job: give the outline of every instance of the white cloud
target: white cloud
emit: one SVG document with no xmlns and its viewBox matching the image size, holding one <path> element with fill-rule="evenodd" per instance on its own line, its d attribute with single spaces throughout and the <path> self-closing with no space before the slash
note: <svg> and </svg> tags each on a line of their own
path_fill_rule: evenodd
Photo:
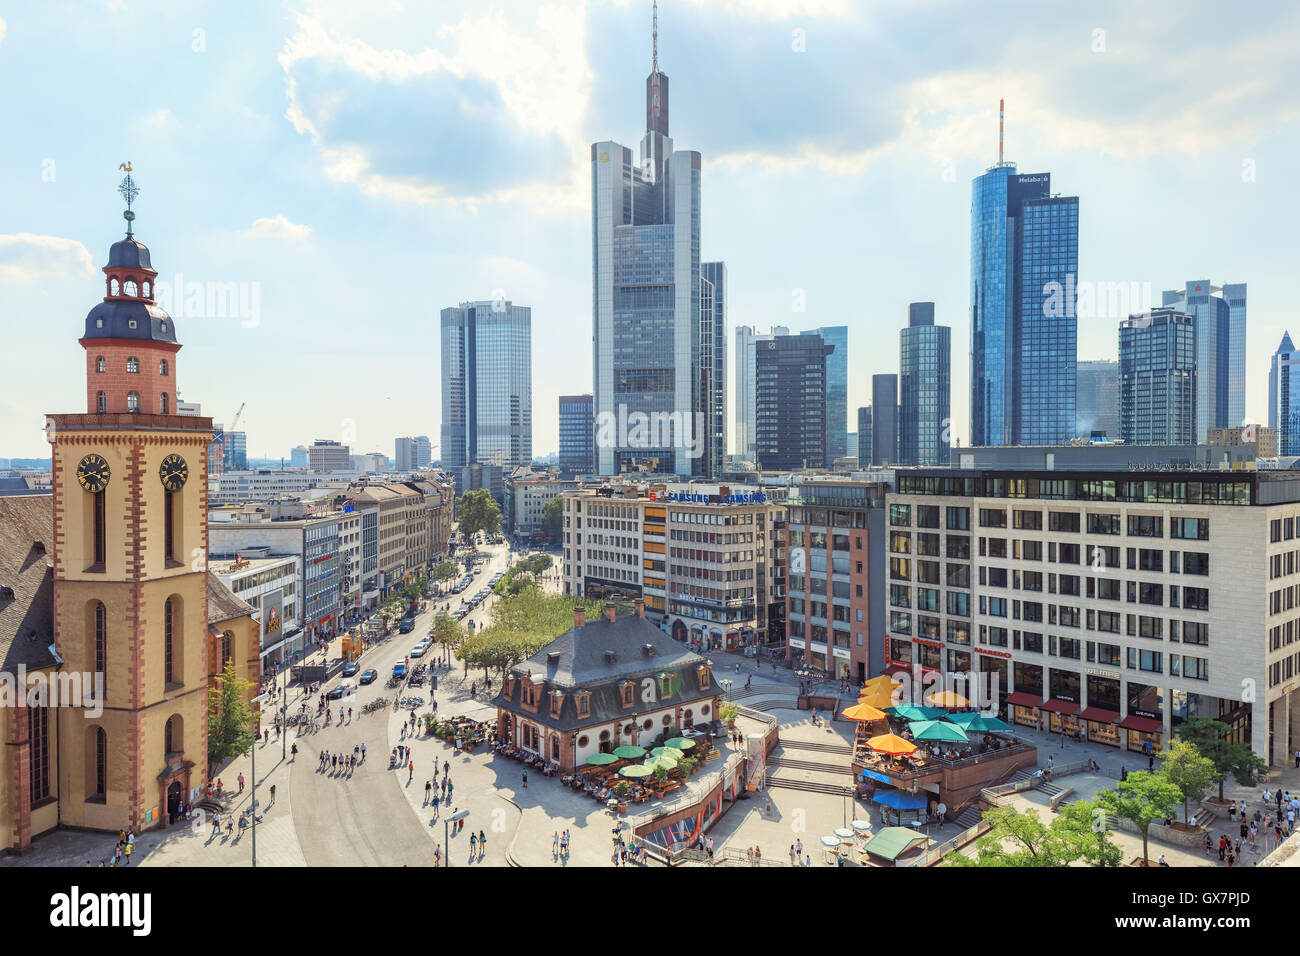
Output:
<svg viewBox="0 0 1300 956">
<path fill-rule="evenodd" d="M 850 19 L 857 14 L 854 3 L 849 0 L 722 0 L 720 5 L 727 14 L 742 17 L 778 20 L 796 17 Z M 698 6 L 718 6 L 718 0 L 688 0 Z"/>
<path fill-rule="evenodd" d="M 166 129 L 174 123 L 174 117 L 168 108 L 162 107 L 149 112 L 137 118 L 136 124 L 138 130 L 150 132 L 160 132 Z"/>
<path fill-rule="evenodd" d="M 251 227 L 238 233 L 240 238 L 253 239 L 302 240 L 309 238 L 312 232 L 310 227 L 292 222 L 280 213 L 274 217 L 262 217 L 255 219 Z"/>
<path fill-rule="evenodd" d="M 26 233 L 0 235 L 0 281 L 23 281 L 46 276 L 93 276 L 96 271 L 91 254 L 85 246 L 75 239 Z"/>
<path fill-rule="evenodd" d="M 0 18 L 0 40 L 4 40 L 3 39 L 6 33 L 7 27 L 5 20 L 2 18 Z"/>
</svg>

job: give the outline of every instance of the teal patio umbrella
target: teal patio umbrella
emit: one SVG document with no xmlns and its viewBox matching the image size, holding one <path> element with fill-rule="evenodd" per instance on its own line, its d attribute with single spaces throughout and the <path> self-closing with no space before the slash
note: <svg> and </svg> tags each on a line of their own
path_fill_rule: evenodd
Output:
<svg viewBox="0 0 1300 956">
<path fill-rule="evenodd" d="M 969 732 L 1010 732 L 1013 728 L 998 717 L 981 714 L 977 712 L 950 714 L 947 719 L 952 723 L 957 725 Z"/>
<path fill-rule="evenodd" d="M 904 704 L 886 709 L 886 713 L 910 721 L 928 721 L 944 716 L 945 712 L 942 708 L 921 706 L 913 704 Z"/>
<path fill-rule="evenodd" d="M 951 742 L 967 743 L 968 739 L 967 734 L 959 727 L 944 720 L 924 720 L 922 721 L 913 721 L 908 725 L 913 737 L 916 741 Z"/>
</svg>

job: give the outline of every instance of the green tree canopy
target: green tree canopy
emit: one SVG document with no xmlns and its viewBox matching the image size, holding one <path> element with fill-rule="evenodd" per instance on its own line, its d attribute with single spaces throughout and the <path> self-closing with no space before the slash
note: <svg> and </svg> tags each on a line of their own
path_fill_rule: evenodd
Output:
<svg viewBox="0 0 1300 956">
<path fill-rule="evenodd" d="M 1251 786 L 1256 782 L 1252 773 L 1261 774 L 1268 770 L 1267 762 L 1256 755 L 1247 744 L 1226 740 L 1231 728 L 1224 722 L 1208 718 L 1192 718 L 1181 723 L 1175 730 L 1175 736 L 1196 746 L 1201 755 L 1209 759 L 1215 767 L 1218 786 L 1218 798 L 1222 803 L 1224 781 L 1230 774 L 1240 785 Z"/>
<path fill-rule="evenodd" d="M 1122 856 L 1120 849 L 1110 841 L 1105 823 L 1105 812 L 1093 802 L 1079 801 L 1063 806 L 1060 814 L 1045 824 L 1033 808 L 1021 811 L 1011 807 L 994 807 L 984 812 L 984 819 L 992 824 L 991 829 L 977 841 L 975 855 L 952 854 L 946 858 L 945 865 L 964 867 L 1062 867 L 1081 861 L 1094 866 L 1117 866 Z"/>
<path fill-rule="evenodd" d="M 1202 755 L 1197 747 L 1187 740 L 1174 739 L 1168 748 L 1160 753 L 1162 771 L 1169 781 L 1179 788 L 1183 798 L 1184 822 L 1190 822 L 1188 804 L 1192 801 L 1199 801 L 1218 778 L 1218 772 L 1210 759 Z"/>
<path fill-rule="evenodd" d="M 434 570 L 434 577 L 441 582 L 445 582 L 454 579 L 459 575 L 460 571 L 459 567 L 456 562 L 449 559 L 446 559 L 437 564 Z"/>
<path fill-rule="evenodd" d="M 589 618 L 601 612 L 598 602 L 545 593 L 528 583 L 521 591 L 499 598 L 490 609 L 491 623 L 467 640 L 457 656 L 468 664 L 505 671 L 539 651 L 573 626 L 574 610 L 581 603 Z"/>
<path fill-rule="evenodd" d="M 221 674 L 216 677 L 209 691 L 209 762 L 214 765 L 245 752 L 251 747 L 253 740 L 251 724 L 252 710 L 248 700 L 248 694 L 253 682 L 240 678 L 233 659 L 228 661 Z"/>
<path fill-rule="evenodd" d="M 1144 861 L 1149 862 L 1148 832 L 1152 822 L 1169 816 L 1184 798 L 1180 789 L 1161 772 L 1137 771 L 1129 774 L 1127 780 L 1120 781 L 1115 790 L 1100 790 L 1097 795 L 1098 802 L 1109 813 L 1132 822 L 1142 834 Z"/>
<path fill-rule="evenodd" d="M 543 508 L 541 518 L 541 525 L 543 532 L 549 536 L 552 541 L 560 541 L 562 532 L 563 508 L 563 495 L 557 495 L 547 501 Z"/>
<path fill-rule="evenodd" d="M 465 491 L 457 501 L 456 512 L 459 523 L 460 534 L 470 537 L 482 531 L 492 534 L 499 534 L 502 517 L 500 507 L 489 490 L 484 489 Z"/>
<path fill-rule="evenodd" d="M 432 623 L 432 629 L 434 641 L 446 650 L 454 652 L 463 645 L 467 637 L 465 628 L 449 613 L 441 610 L 435 617 Z"/>
</svg>

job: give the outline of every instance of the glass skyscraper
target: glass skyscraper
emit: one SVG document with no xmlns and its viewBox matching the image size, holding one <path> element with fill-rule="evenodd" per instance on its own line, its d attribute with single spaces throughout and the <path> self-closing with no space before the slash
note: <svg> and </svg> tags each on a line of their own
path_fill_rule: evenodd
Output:
<svg viewBox="0 0 1300 956">
<path fill-rule="evenodd" d="M 531 386 L 531 310 L 505 300 L 468 302 L 441 311 L 442 353 L 442 393 L 441 460 L 444 467 L 457 469 L 473 462 L 508 467 L 530 464 L 532 457 Z"/>
<path fill-rule="evenodd" d="M 858 455 L 859 467 L 868 468 L 872 463 L 873 438 L 872 433 L 872 406 L 858 407 L 857 413 L 858 431 Z"/>
<path fill-rule="evenodd" d="M 930 465 L 947 464 L 950 457 L 948 449 L 951 391 L 951 329 L 934 323 L 934 302 L 910 304 L 908 326 L 900 331 L 900 352 L 898 442 L 898 461 L 905 465 Z"/>
<path fill-rule="evenodd" d="M 1197 369 L 1197 403 L 1196 442 L 1204 443 L 1210 428 L 1239 428 L 1245 424 L 1245 369 L 1247 285 L 1243 283 L 1213 286 L 1209 280 L 1195 280 L 1186 283 L 1183 289 L 1164 291 L 1162 306 L 1179 308 L 1195 318 Z"/>
<path fill-rule="evenodd" d="M 1268 385 L 1269 391 L 1268 425 L 1276 431 L 1277 441 L 1277 453 L 1281 456 L 1291 456 L 1300 455 L 1300 352 L 1296 351 L 1288 332 L 1283 337 L 1271 360 Z"/>
<path fill-rule="evenodd" d="M 971 216 L 971 445 L 1059 444 L 1068 441 L 1075 432 L 1076 316 L 1078 257 L 1078 198 L 1051 195 L 1049 173 L 1019 175 L 1013 163 L 1000 163 L 973 181 Z"/>
<path fill-rule="evenodd" d="M 559 448 L 558 457 L 560 468 L 567 474 L 592 474 L 595 469 L 593 399 L 590 394 L 559 396 Z"/>
<path fill-rule="evenodd" d="M 1076 385 L 1076 434 L 1083 439 L 1090 438 L 1094 431 L 1104 432 L 1109 439 L 1119 438 L 1119 365 L 1114 360 L 1078 361 Z"/>
<path fill-rule="evenodd" d="M 756 344 L 756 465 L 761 470 L 791 471 L 805 468 L 830 468 L 826 445 L 826 377 L 827 361 L 832 348 L 817 335 L 775 336 Z"/>
<path fill-rule="evenodd" d="M 669 83 L 657 64 L 657 32 L 655 50 L 646 84 L 646 130 L 637 164 L 630 149 L 608 140 L 591 145 L 593 269 L 593 386 L 599 474 L 630 472 L 706 476 L 716 447 L 711 434 L 715 421 L 713 324 L 703 322 L 700 247 L 701 205 L 701 153 L 674 149 L 669 133 Z"/>
<path fill-rule="evenodd" d="M 847 399 L 848 367 L 847 354 L 848 326 L 833 326 L 813 329 L 800 334 L 820 336 L 824 343 L 833 346 L 833 350 L 827 357 L 827 447 L 828 467 L 834 460 L 847 456 L 847 422 L 848 410 Z"/>
<path fill-rule="evenodd" d="M 706 262 L 701 264 L 701 317 L 702 339 L 707 346 L 708 354 L 702 356 L 702 378 L 707 398 L 710 419 L 709 430 L 710 443 L 709 458 L 702 472 L 710 476 L 721 470 L 727 450 L 728 409 L 727 394 L 728 349 L 727 320 L 727 270 L 724 262 Z"/>
<path fill-rule="evenodd" d="M 871 464 L 881 466 L 898 464 L 898 376 L 894 374 L 877 374 L 872 376 Z"/>
<path fill-rule="evenodd" d="M 1196 329 L 1194 316 L 1172 309 L 1157 309 L 1148 314 L 1132 316 L 1121 324 L 1119 331 L 1120 420 L 1121 436 L 1126 444 L 1195 444 L 1197 392 Z"/>
</svg>

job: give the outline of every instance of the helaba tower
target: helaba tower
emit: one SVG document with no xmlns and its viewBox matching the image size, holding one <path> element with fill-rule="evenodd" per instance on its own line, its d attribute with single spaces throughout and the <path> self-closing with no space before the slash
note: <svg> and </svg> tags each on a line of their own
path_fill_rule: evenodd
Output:
<svg viewBox="0 0 1300 956">
<path fill-rule="evenodd" d="M 657 50 L 657 3 L 653 9 L 651 70 L 645 81 L 645 130 L 637 163 L 631 149 L 609 140 L 591 145 L 593 256 L 593 384 L 597 472 L 608 475 L 629 472 L 708 476 L 720 465 L 719 458 L 717 396 L 725 393 L 725 316 L 717 280 L 726 273 L 717 263 L 710 279 L 703 278 L 700 252 L 701 198 L 701 153 L 675 149 L 669 130 L 669 77 L 659 69 Z"/>
</svg>

